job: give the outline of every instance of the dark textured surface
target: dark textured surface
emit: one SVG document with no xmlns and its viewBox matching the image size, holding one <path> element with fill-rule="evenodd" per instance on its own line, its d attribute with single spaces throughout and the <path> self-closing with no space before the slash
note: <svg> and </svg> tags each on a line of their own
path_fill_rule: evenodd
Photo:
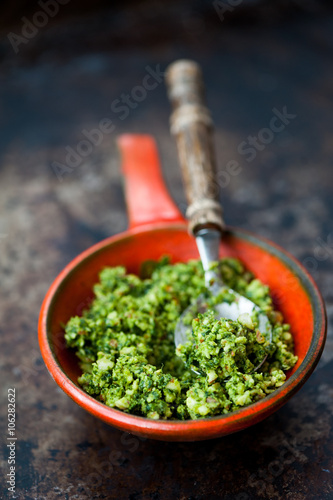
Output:
<svg viewBox="0 0 333 500">
<path fill-rule="evenodd" d="M 6 403 L 8 387 L 15 387 L 17 408 L 16 499 L 94 498 L 143 500 L 192 499 L 332 499 L 332 474 L 333 347 L 332 338 L 333 205 L 332 198 L 333 115 L 332 90 L 333 14 L 329 12 L 277 20 L 270 18 L 252 25 L 222 23 L 213 9 L 204 13 L 173 4 L 164 15 L 158 2 L 145 10 L 109 12 L 69 20 L 44 28 L 15 54 L 5 36 L 1 43 L 0 102 L 0 169 L 1 363 L 3 480 L 1 497 L 8 497 L 4 476 L 8 473 L 6 438 Z M 40 303 L 54 277 L 75 255 L 106 236 L 125 230 L 127 223 L 118 158 L 114 138 L 123 131 L 153 133 L 158 141 L 167 185 L 182 211 L 185 205 L 175 145 L 168 132 L 169 105 L 162 82 L 123 120 L 109 108 L 112 102 L 141 84 L 149 66 L 165 68 L 170 61 L 183 56 L 195 58 L 203 66 L 209 103 L 215 120 L 221 194 L 227 223 L 248 228 L 273 240 L 292 252 L 310 270 L 325 297 L 329 321 L 328 340 L 320 364 L 305 386 L 287 405 L 264 422 L 235 435 L 209 442 L 180 444 L 142 440 L 110 428 L 81 409 L 64 394 L 47 373 L 39 352 L 36 329 Z M 53 161 L 64 162 L 68 145 L 75 148 L 84 137 L 81 130 L 96 127 L 102 118 L 112 118 L 116 129 L 79 164 L 59 180 L 50 166 Z M 284 105 L 294 117 L 252 161 L 238 152 L 238 145 L 268 125 L 275 109 L 282 110 Z M 229 176 L 226 164 L 233 159 L 242 167 L 238 175 Z"/>
</svg>

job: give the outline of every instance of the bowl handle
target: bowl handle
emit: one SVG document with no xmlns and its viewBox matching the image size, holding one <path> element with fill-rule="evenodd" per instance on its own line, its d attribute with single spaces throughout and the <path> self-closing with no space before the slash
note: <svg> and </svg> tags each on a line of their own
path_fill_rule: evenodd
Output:
<svg viewBox="0 0 333 500">
<path fill-rule="evenodd" d="M 121 153 L 122 172 L 125 180 L 125 195 L 129 220 L 129 228 L 131 229 L 149 224 L 154 224 L 162 222 L 185 222 L 184 218 L 171 198 L 165 186 L 161 173 L 161 169 L 155 140 L 150 135 L 144 135 L 124 134 L 117 137 L 117 143 Z"/>
</svg>

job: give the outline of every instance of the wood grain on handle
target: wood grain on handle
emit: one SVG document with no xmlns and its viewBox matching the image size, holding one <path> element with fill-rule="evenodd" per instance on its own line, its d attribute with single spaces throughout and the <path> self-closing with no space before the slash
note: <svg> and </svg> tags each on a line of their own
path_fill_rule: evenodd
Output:
<svg viewBox="0 0 333 500">
<path fill-rule="evenodd" d="M 169 66 L 166 73 L 166 81 L 168 89 L 168 94 L 174 110 L 171 116 L 171 131 L 176 137 L 179 158 L 182 171 L 187 199 L 189 204 L 186 215 L 189 220 L 189 229 L 194 235 L 200 228 L 215 227 L 222 230 L 224 226 L 222 215 L 222 208 L 218 200 L 218 185 L 215 179 L 215 158 L 213 142 L 213 123 L 209 112 L 205 105 L 204 90 L 202 75 L 199 65 L 193 61 L 179 60 Z"/>
</svg>

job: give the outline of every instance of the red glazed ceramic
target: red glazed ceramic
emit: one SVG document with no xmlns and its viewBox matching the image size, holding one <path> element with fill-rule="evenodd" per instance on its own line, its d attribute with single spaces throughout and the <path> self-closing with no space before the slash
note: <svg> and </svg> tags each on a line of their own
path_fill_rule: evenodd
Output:
<svg viewBox="0 0 333 500">
<path fill-rule="evenodd" d="M 190 441 L 210 439 L 241 430 L 264 419 L 287 402 L 304 383 L 313 371 L 323 350 L 326 334 L 326 318 L 324 304 L 319 291 L 309 274 L 291 255 L 271 242 L 243 230 L 228 228 L 220 247 L 220 256 L 237 256 L 263 282 L 269 286 L 276 306 L 283 314 L 286 322 L 290 323 L 295 343 L 295 352 L 299 358 L 297 364 L 288 374 L 288 378 L 284 385 L 262 400 L 228 415 L 188 421 L 175 421 L 154 420 L 129 414 L 106 406 L 85 393 L 77 383 L 80 370 L 75 354 L 65 347 L 63 325 L 71 316 L 80 314 L 92 298 L 92 285 L 97 282 L 100 270 L 106 266 L 124 265 L 131 272 L 137 273 L 141 262 L 147 259 L 157 259 L 163 255 L 169 255 L 173 262 L 199 258 L 194 238 L 188 234 L 186 222 L 168 194 L 161 176 L 158 155 L 154 139 L 145 135 L 125 135 L 120 137 L 118 142 L 121 152 L 126 196 L 130 221 L 128 230 L 121 234 L 108 238 L 85 251 L 68 264 L 51 285 L 42 305 L 39 322 L 39 342 L 43 358 L 50 373 L 59 386 L 77 403 L 92 414 L 113 426 L 128 432 L 155 439 L 173 441 Z"/>
</svg>

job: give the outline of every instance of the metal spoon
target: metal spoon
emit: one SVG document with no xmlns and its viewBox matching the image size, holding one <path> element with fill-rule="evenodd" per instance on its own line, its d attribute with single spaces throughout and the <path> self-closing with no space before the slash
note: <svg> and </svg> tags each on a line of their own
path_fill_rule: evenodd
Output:
<svg viewBox="0 0 333 500">
<path fill-rule="evenodd" d="M 219 260 L 219 246 L 224 227 L 222 215 L 222 208 L 218 199 L 218 185 L 215 179 L 215 157 L 213 147 L 213 124 L 209 111 L 205 105 L 204 90 L 201 70 L 198 64 L 192 61 L 184 60 L 179 60 L 169 66 L 166 73 L 166 81 L 168 89 L 168 94 L 173 106 L 173 112 L 171 116 L 171 133 L 176 136 L 179 158 L 189 205 L 186 214 L 189 221 L 189 231 L 195 237 L 204 270 L 206 286 L 214 297 L 223 290 L 227 290 L 234 296 L 234 300 L 231 304 L 227 302 L 223 302 L 214 306 L 218 318 L 224 317 L 236 321 L 240 315 L 257 313 L 259 331 L 272 343 L 272 329 L 269 319 L 256 304 L 223 284 L 220 273 L 211 265 Z M 177 323 L 175 330 L 175 347 L 188 341 L 187 333 L 188 329 L 183 320 L 193 309 L 193 305 L 184 311 Z M 199 297 L 195 306 L 201 310 L 206 308 L 203 299 Z M 266 360 L 266 356 L 253 371 L 258 370 Z"/>
</svg>

